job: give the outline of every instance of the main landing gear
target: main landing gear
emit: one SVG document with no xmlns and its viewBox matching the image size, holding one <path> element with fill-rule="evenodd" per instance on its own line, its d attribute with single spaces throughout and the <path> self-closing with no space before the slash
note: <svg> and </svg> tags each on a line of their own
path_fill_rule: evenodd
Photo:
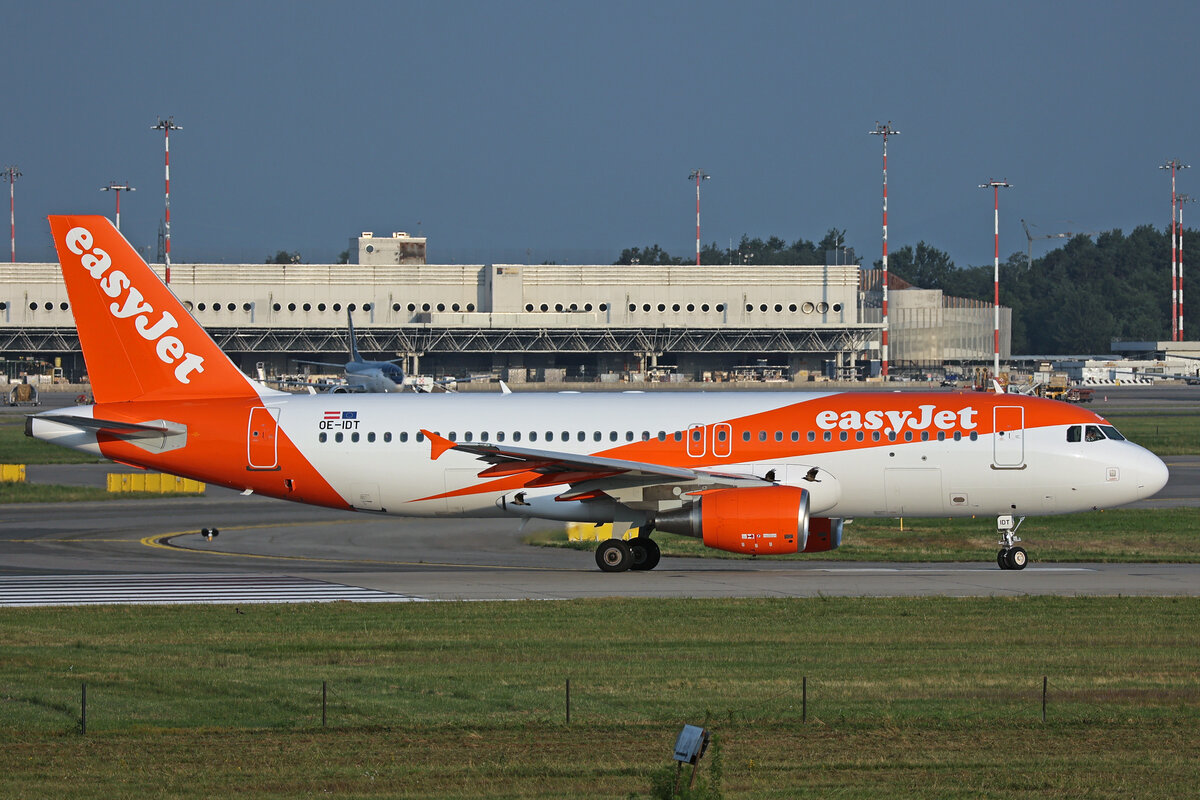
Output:
<svg viewBox="0 0 1200 800">
<path fill-rule="evenodd" d="M 637 537 L 627 540 L 616 538 L 607 539 L 598 546 L 595 553 L 596 563 L 603 572 L 617 572 L 629 570 L 643 571 L 652 570 L 659 564 L 661 553 L 659 546 L 650 538 L 651 526 L 642 526 Z"/>
<path fill-rule="evenodd" d="M 997 522 L 998 531 L 1002 537 L 999 543 L 1001 547 L 997 555 L 997 563 L 1000 568 L 1006 570 L 1021 570 L 1026 567 L 1028 560 L 1026 551 L 1014 543 L 1022 541 L 1016 535 L 1016 531 L 1024 520 L 1024 516 L 1015 522 L 1011 515 L 1003 515 L 998 517 Z"/>
</svg>

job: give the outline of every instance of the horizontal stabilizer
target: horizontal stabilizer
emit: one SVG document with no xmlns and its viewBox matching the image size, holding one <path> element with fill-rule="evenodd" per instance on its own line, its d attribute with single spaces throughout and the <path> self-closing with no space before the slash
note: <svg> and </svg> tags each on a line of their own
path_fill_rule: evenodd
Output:
<svg viewBox="0 0 1200 800">
<path fill-rule="evenodd" d="M 149 452 L 161 453 L 185 447 L 187 439 L 187 427 L 179 423 L 162 420 L 157 420 L 135 423 L 66 414 L 45 413 L 27 418 L 27 436 L 34 420 L 45 421 L 69 426 L 81 431 L 88 431 L 127 441 Z"/>
<path fill-rule="evenodd" d="M 40 414 L 38 418 L 79 428 L 92 430 L 126 439 L 162 437 L 166 435 L 184 432 L 186 427 L 158 421 L 150 423 L 133 423 L 70 415 Z"/>
</svg>

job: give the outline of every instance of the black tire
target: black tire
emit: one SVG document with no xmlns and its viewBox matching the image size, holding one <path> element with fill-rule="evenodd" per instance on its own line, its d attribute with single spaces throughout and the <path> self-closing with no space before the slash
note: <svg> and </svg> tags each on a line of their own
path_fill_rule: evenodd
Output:
<svg viewBox="0 0 1200 800">
<path fill-rule="evenodd" d="M 657 543 L 648 537 L 639 537 L 629 541 L 629 546 L 634 559 L 631 569 L 642 571 L 652 570 L 658 565 L 661 559 L 661 551 Z M 637 555 L 641 550 L 641 556 Z"/>
<path fill-rule="evenodd" d="M 996 560 L 999 567 L 1003 570 L 1009 569 L 1007 562 L 1007 551 L 1002 549 L 998 552 Z"/>
<path fill-rule="evenodd" d="M 608 539 L 599 545 L 595 553 L 596 563 L 601 570 L 607 572 L 618 572 L 630 569 L 633 559 L 629 546 L 621 539 Z"/>
<path fill-rule="evenodd" d="M 1009 569 L 1016 570 L 1022 570 L 1026 567 L 1028 560 L 1026 551 L 1020 547 L 1014 547 L 1007 552 L 1006 561 Z"/>
</svg>

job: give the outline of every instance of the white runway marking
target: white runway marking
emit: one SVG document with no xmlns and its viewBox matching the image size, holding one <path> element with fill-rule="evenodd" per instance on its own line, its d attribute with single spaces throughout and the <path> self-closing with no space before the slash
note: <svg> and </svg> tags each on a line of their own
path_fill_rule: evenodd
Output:
<svg viewBox="0 0 1200 800">
<path fill-rule="evenodd" d="M 0 577 L 0 607 L 69 606 L 104 604 L 221 604 L 348 602 L 421 602 L 424 598 L 290 576 L 176 575 L 58 575 L 52 576 Z"/>
</svg>

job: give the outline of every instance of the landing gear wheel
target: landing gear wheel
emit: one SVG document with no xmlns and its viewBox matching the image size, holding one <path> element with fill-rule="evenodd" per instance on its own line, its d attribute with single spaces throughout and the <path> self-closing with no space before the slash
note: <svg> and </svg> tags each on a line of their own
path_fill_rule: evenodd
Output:
<svg viewBox="0 0 1200 800">
<path fill-rule="evenodd" d="M 215 536 L 219 535 L 219 530 L 215 528 L 202 528 L 200 532 L 201 535 L 206 538 L 207 541 L 212 541 Z"/>
<path fill-rule="evenodd" d="M 1028 560 L 1026 551 L 1020 547 L 1014 547 L 1005 554 L 1005 561 L 1008 569 L 1015 570 L 1021 570 L 1025 568 Z"/>
<path fill-rule="evenodd" d="M 1003 570 L 1009 569 L 1008 568 L 1006 559 L 1007 551 L 1002 549 L 1003 550 L 998 551 L 997 558 L 996 557 L 997 565 Z"/>
<path fill-rule="evenodd" d="M 661 552 L 658 544 L 648 537 L 637 537 L 628 542 L 632 558 L 631 570 L 646 571 L 654 569 L 658 564 L 661 558 Z"/>
<path fill-rule="evenodd" d="M 599 545 L 595 553 L 596 563 L 603 572 L 616 572 L 628 570 L 632 566 L 633 558 L 629 547 L 622 539 L 609 539 Z"/>
</svg>

